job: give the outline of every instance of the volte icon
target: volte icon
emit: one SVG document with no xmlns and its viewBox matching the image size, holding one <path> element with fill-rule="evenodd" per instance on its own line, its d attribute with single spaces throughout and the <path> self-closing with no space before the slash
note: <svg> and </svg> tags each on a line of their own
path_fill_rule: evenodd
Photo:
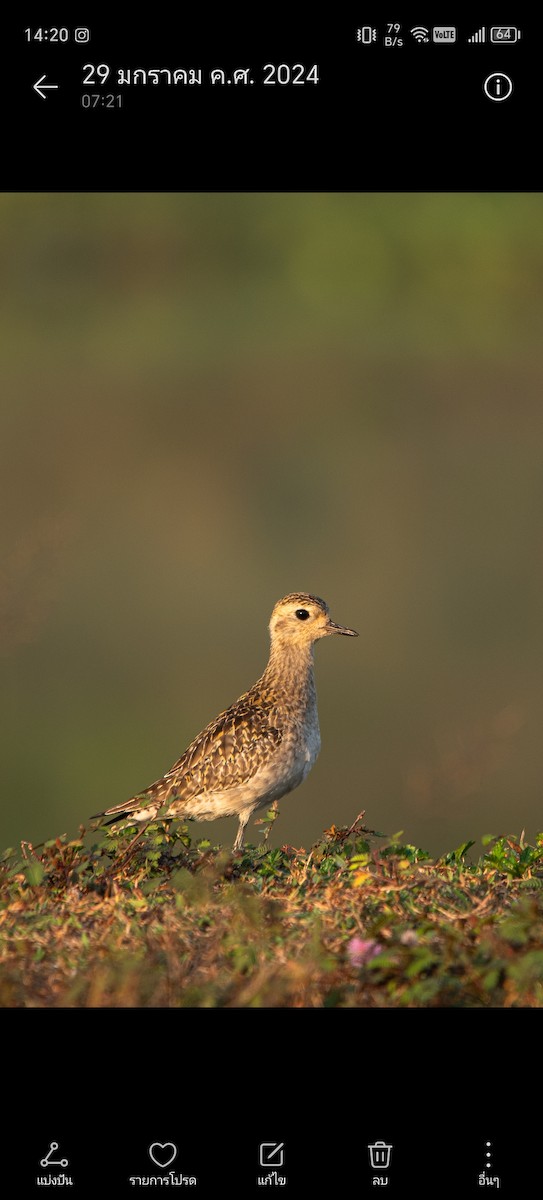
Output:
<svg viewBox="0 0 543 1200">
<path fill-rule="evenodd" d="M 457 32 L 456 27 L 444 26 L 433 27 L 433 42 L 440 44 L 453 44 L 456 40 Z"/>
</svg>

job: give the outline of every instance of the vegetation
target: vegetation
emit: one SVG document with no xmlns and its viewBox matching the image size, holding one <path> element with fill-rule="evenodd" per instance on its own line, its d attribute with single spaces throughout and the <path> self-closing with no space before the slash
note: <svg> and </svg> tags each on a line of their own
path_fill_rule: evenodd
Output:
<svg viewBox="0 0 543 1200">
<path fill-rule="evenodd" d="M 289 845 L 269 850 L 265 841 L 237 856 L 202 839 L 193 844 L 186 825 L 155 823 L 139 834 L 134 826 L 120 832 L 80 829 L 79 838 L 58 837 L 35 849 L 28 843 L 4 852 L 0 860 L 0 1005 L 5 1006 L 307 1006 L 312 1007 L 543 1006 L 543 833 L 532 846 L 521 836 L 486 837 L 482 857 L 470 860 L 471 840 L 437 860 L 414 846 L 366 829 L 362 813 L 350 827 L 330 827 L 308 853 Z M 262 822 L 267 832 L 276 815 L 270 811 Z"/>
</svg>

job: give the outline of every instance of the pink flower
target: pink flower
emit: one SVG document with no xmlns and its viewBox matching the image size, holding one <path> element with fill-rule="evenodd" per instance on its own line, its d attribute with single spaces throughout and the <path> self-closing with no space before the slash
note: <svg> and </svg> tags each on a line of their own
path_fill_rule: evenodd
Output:
<svg viewBox="0 0 543 1200">
<path fill-rule="evenodd" d="M 381 953 L 382 947 L 373 939 L 366 940 L 356 936 L 351 938 L 347 945 L 347 952 L 351 965 L 357 968 L 361 967 L 377 955 Z"/>
</svg>

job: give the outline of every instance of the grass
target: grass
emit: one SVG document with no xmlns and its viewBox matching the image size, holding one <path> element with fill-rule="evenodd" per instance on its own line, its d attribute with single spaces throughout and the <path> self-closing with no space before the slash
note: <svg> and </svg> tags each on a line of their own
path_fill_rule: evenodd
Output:
<svg viewBox="0 0 543 1200">
<path fill-rule="evenodd" d="M 36 849 L 27 842 L 0 855 L 0 1007 L 260 1006 L 329 1007 L 510 1007 L 543 1005 L 543 833 L 533 846 L 514 836 L 486 837 L 480 858 L 470 859 L 471 840 L 435 861 L 418 847 L 367 830 L 360 815 L 351 827 L 329 828 L 309 852 L 286 845 L 276 849 L 251 845 L 239 857 L 202 839 L 194 844 L 185 825 L 155 823 L 135 842 L 135 826 L 119 832 L 80 829 L 78 838 L 57 837 Z M 271 812 L 261 824 L 274 821 Z"/>
</svg>

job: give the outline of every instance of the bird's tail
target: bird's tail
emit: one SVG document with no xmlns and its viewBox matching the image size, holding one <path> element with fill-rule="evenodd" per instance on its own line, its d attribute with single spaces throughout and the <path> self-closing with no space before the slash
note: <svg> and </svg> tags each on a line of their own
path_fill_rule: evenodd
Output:
<svg viewBox="0 0 543 1200">
<path fill-rule="evenodd" d="M 116 810 L 114 814 L 107 819 L 103 819 L 109 816 L 109 810 L 97 814 L 93 814 L 90 819 L 93 820 L 99 820 L 101 826 L 109 826 L 124 819 L 126 817 L 130 816 L 130 812 L 125 808 L 120 811 Z"/>
<path fill-rule="evenodd" d="M 143 794 L 134 797 L 123 803 L 93 815 L 92 820 L 99 820 L 101 825 L 108 826 L 131 818 L 136 821 L 147 821 L 154 818 L 160 806 L 156 803 L 149 804 L 149 798 Z"/>
</svg>

